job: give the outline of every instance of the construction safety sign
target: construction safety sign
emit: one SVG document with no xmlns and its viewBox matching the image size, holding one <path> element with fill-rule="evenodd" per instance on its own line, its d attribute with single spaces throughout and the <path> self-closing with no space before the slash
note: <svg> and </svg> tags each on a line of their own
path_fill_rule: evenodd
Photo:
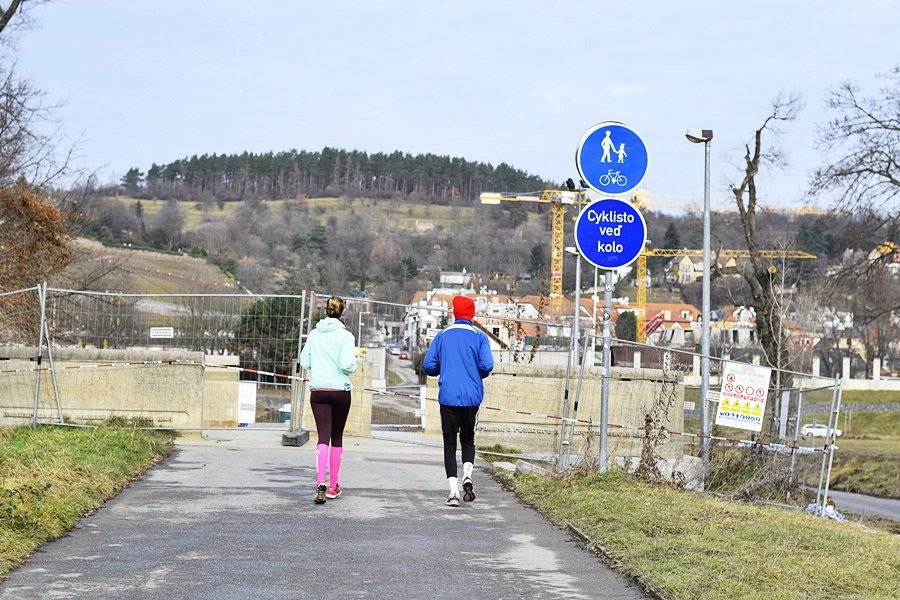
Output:
<svg viewBox="0 0 900 600">
<path fill-rule="evenodd" d="M 771 368 L 741 363 L 726 362 L 722 376 L 721 396 L 714 424 L 738 428 L 757 432 L 761 432 L 769 384 L 771 377 Z"/>
</svg>

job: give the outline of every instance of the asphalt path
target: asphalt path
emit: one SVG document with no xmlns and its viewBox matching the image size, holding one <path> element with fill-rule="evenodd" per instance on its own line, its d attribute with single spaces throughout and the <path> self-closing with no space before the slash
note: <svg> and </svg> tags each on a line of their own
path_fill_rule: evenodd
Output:
<svg viewBox="0 0 900 600">
<path fill-rule="evenodd" d="M 900 521 L 900 500 L 887 498 L 883 498 L 861 494 L 833 490 L 829 490 L 828 495 L 834 500 L 836 509 L 841 512 L 854 513 L 852 514 L 875 516 Z"/>
<path fill-rule="evenodd" d="M 400 359 L 396 356 L 387 354 L 388 359 L 387 368 L 397 374 L 401 380 L 400 386 L 414 385 L 418 384 L 418 378 L 413 367 L 411 359 Z"/>
<path fill-rule="evenodd" d="M 280 446 L 280 432 L 245 430 L 203 438 L 179 438 L 175 453 L 58 541 L 50 543 L 0 585 L 0 598 L 16 600 L 66 598 L 117 599 L 425 598 L 609 598 L 636 599 L 646 596 L 627 579 L 613 571 L 561 530 L 553 526 L 476 468 L 476 501 L 457 508 L 445 507 L 446 487 L 440 449 L 364 438 L 346 438 L 342 480 L 344 496 L 321 505 L 314 505 L 313 443 L 300 448 Z"/>
</svg>

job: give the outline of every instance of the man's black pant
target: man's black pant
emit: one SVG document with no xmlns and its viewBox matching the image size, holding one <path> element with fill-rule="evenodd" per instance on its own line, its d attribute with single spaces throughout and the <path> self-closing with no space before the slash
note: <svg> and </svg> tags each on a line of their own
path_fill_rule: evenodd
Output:
<svg viewBox="0 0 900 600">
<path fill-rule="evenodd" d="M 458 434 L 461 446 L 463 463 L 469 462 L 474 464 L 475 454 L 475 447 L 474 438 L 479 406 L 453 406 L 441 405 L 440 410 L 444 450 L 444 463 L 447 477 L 457 477 L 457 463 L 456 459 L 457 439 Z"/>
</svg>

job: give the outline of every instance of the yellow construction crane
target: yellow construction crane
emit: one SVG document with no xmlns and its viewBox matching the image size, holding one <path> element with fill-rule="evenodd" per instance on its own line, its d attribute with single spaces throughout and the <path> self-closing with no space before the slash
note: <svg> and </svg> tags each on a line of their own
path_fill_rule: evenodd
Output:
<svg viewBox="0 0 900 600">
<path fill-rule="evenodd" d="M 538 194 L 534 193 L 519 194 L 486 192 L 480 195 L 481 204 L 489 204 L 498 205 L 504 202 L 514 202 L 547 203 L 551 205 L 551 250 L 550 265 L 551 277 L 550 300 L 550 311 L 552 315 L 559 316 L 562 296 L 562 277 L 564 246 L 564 233 L 565 215 L 568 205 L 582 205 L 587 197 L 585 191 L 544 190 Z"/>
</svg>

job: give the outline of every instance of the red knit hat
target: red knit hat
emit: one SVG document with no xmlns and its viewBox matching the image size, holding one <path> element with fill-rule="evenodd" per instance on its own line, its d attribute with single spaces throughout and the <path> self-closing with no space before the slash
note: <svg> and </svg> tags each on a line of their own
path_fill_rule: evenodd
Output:
<svg viewBox="0 0 900 600">
<path fill-rule="evenodd" d="M 453 311 L 455 319 L 472 320 L 475 314 L 475 306 L 473 300 L 464 296 L 455 296 L 452 301 Z"/>
</svg>

